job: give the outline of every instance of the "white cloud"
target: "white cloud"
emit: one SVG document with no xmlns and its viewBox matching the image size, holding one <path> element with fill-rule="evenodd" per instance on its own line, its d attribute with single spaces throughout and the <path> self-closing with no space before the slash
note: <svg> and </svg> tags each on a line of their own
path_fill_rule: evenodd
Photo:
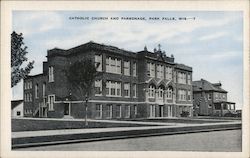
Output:
<svg viewBox="0 0 250 158">
<path fill-rule="evenodd" d="M 43 11 L 45 12 L 19 12 L 21 13 L 16 12 L 15 16 L 12 18 L 14 18 L 13 23 L 13 30 L 15 30 L 17 32 L 21 32 L 26 36 L 31 35 L 35 33 L 38 33 L 45 32 L 52 29 L 57 29 L 61 27 L 62 27 L 62 20 L 59 14 L 58 14 L 54 12 L 47 12 Z"/>
<path fill-rule="evenodd" d="M 215 39 L 228 35 L 228 33 L 224 32 L 219 32 L 215 33 L 203 36 L 199 38 L 199 40 L 203 41 L 206 40 L 204 41 L 208 40 L 212 40 Z"/>
<path fill-rule="evenodd" d="M 233 51 L 227 51 L 223 52 L 213 52 L 212 56 L 211 54 L 210 57 L 210 58 L 214 60 L 215 59 L 220 60 L 231 59 L 235 57 L 240 56 L 238 55 L 242 53 L 243 52 Z"/>
</svg>

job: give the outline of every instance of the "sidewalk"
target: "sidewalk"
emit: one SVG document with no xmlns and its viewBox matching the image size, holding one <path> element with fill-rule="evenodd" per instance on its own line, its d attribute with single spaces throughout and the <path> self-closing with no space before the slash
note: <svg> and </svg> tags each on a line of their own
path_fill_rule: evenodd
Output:
<svg viewBox="0 0 250 158">
<path fill-rule="evenodd" d="M 105 132 L 118 131 L 139 130 L 155 129 L 168 128 L 172 128 L 185 127 L 190 126 L 188 127 L 203 126 L 215 125 L 234 124 L 238 124 L 242 122 L 238 121 L 234 121 L 228 122 L 230 121 L 222 122 L 210 123 L 196 124 L 176 123 L 153 122 L 132 121 L 106 120 L 94 120 L 88 119 L 88 122 L 98 122 L 119 123 L 131 124 L 152 125 L 159 125 L 157 126 L 153 126 L 133 127 L 122 127 L 102 128 L 95 128 L 75 129 L 70 129 L 50 130 L 30 131 L 12 132 L 12 138 L 31 137 L 39 136 L 60 135 L 68 134 L 87 133 L 96 133 Z M 66 119 L 46 118 L 28 118 L 26 119 L 41 120 L 48 120 L 67 121 L 86 121 L 83 119 Z"/>
<path fill-rule="evenodd" d="M 169 123 L 161 123 L 161 126 L 153 126 L 131 127 L 123 127 L 101 128 L 93 128 L 77 129 L 55 130 L 28 131 L 18 132 L 12 132 L 12 148 L 16 148 L 36 146 L 58 144 L 70 143 L 81 142 L 85 142 L 107 140 L 118 139 L 133 138 L 138 137 L 153 136 L 164 135 L 181 134 L 190 133 L 203 132 L 223 130 L 227 130 L 240 129 L 241 127 L 241 122 L 232 121 L 234 122 L 227 122 L 196 124 L 177 124 L 179 125 L 174 124 L 170 125 Z M 136 123 L 151 124 L 149 125 L 156 124 L 160 124 L 157 122 L 148 122 L 130 121 L 126 121 L 126 123 Z M 91 121 L 120 122 L 115 120 L 88 120 Z"/>
</svg>

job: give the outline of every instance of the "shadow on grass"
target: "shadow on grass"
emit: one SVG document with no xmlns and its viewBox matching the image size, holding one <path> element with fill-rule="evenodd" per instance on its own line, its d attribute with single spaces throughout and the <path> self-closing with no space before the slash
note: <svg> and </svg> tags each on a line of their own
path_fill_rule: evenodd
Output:
<svg viewBox="0 0 250 158">
<path fill-rule="evenodd" d="M 132 127 L 151 126 L 157 126 L 155 125 L 148 125 L 136 124 L 120 123 L 100 122 L 88 122 L 88 126 L 86 127 L 84 121 L 75 121 L 49 120 L 39 120 L 19 119 L 12 119 L 11 124 L 12 122 L 12 132 L 24 131 L 28 131 L 47 130 L 68 129 L 74 129 L 93 128 L 101 128 L 128 127 Z"/>
</svg>

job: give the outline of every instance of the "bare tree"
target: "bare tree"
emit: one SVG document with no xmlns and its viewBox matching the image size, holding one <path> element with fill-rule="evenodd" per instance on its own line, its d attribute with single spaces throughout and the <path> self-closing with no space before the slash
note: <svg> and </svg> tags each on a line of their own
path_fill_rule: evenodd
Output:
<svg viewBox="0 0 250 158">
<path fill-rule="evenodd" d="M 73 90 L 73 92 L 72 93 L 76 95 L 79 94 L 80 98 L 83 102 L 83 106 L 85 100 L 85 124 L 87 127 L 88 123 L 87 120 L 88 102 L 89 98 L 91 95 L 93 87 L 93 85 L 97 76 L 101 75 L 101 73 L 97 71 L 97 69 L 100 65 L 100 63 L 96 65 L 95 64 L 92 60 L 87 58 L 81 61 L 77 61 L 70 66 L 67 72 L 67 76 L 68 80 L 70 83 Z"/>
</svg>

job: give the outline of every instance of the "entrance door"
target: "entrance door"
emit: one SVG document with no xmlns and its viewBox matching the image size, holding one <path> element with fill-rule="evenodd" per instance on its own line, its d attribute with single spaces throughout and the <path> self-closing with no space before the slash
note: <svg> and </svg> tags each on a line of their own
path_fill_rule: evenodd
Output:
<svg viewBox="0 0 250 158">
<path fill-rule="evenodd" d="M 64 115 L 69 115 L 69 104 L 65 103 L 67 104 L 64 104 Z"/>
<path fill-rule="evenodd" d="M 150 117 L 155 117 L 155 105 L 150 105 Z"/>
<path fill-rule="evenodd" d="M 163 117 L 163 109 L 164 109 L 163 105 L 160 105 L 159 108 L 159 117 Z"/>
<path fill-rule="evenodd" d="M 168 117 L 172 117 L 172 106 L 168 106 Z"/>
</svg>

